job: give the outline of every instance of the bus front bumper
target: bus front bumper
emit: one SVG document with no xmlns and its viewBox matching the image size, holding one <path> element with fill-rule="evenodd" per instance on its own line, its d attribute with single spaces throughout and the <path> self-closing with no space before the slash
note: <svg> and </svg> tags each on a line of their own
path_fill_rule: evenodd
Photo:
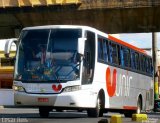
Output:
<svg viewBox="0 0 160 123">
<path fill-rule="evenodd" d="M 94 108 L 96 105 L 97 93 L 95 92 L 83 90 L 78 90 L 80 91 L 67 92 L 63 92 L 59 94 L 30 94 L 28 93 L 15 91 L 14 94 L 15 105 L 24 106 L 45 106 L 62 107 L 68 107 L 72 108 L 76 107 L 85 108 Z"/>
</svg>

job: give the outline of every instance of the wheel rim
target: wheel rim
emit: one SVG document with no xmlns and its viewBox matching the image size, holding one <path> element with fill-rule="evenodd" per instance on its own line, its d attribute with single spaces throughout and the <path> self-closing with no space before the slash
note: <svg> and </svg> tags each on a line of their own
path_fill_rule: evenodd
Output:
<svg viewBox="0 0 160 123">
<path fill-rule="evenodd" d="M 135 113 L 140 114 L 141 112 L 141 102 L 139 98 L 137 108 L 137 112 Z"/>
<path fill-rule="evenodd" d="M 137 110 L 137 114 L 140 114 L 140 107 L 138 106 Z"/>
<path fill-rule="evenodd" d="M 101 106 L 101 101 L 99 97 L 97 100 L 97 106 L 98 110 L 100 110 L 102 105 Z"/>
</svg>

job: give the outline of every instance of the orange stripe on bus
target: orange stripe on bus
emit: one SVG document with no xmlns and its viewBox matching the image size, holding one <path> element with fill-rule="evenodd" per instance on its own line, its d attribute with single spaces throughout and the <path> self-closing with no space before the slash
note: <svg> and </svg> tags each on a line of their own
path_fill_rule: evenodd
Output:
<svg viewBox="0 0 160 123">
<path fill-rule="evenodd" d="M 114 37 L 110 35 L 108 35 L 108 39 L 112 40 L 113 41 L 123 45 L 127 47 L 135 50 L 144 54 L 147 54 L 146 51 L 143 50 L 137 47 L 123 41 Z"/>
<path fill-rule="evenodd" d="M 136 110 L 138 108 L 134 106 L 123 106 L 123 109 L 132 110 Z"/>
</svg>

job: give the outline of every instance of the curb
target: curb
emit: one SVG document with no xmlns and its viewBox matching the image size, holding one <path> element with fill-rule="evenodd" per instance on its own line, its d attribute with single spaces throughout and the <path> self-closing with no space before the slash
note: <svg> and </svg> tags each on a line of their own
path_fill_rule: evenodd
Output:
<svg viewBox="0 0 160 123">
<path fill-rule="evenodd" d="M 140 122 L 145 121 L 148 119 L 147 114 L 133 114 L 132 117 L 132 121 Z"/>
<path fill-rule="evenodd" d="M 121 115 L 113 115 L 112 114 L 110 123 L 122 123 L 122 119 Z"/>
</svg>

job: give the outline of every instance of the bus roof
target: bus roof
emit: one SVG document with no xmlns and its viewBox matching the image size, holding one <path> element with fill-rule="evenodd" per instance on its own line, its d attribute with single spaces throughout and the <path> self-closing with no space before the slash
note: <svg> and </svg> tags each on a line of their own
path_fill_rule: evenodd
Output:
<svg viewBox="0 0 160 123">
<path fill-rule="evenodd" d="M 93 28 L 88 26 L 74 25 L 46 25 L 44 26 L 39 26 L 27 27 L 22 30 L 26 30 L 37 29 L 46 29 L 59 28 L 90 28 L 95 29 Z"/>
</svg>

